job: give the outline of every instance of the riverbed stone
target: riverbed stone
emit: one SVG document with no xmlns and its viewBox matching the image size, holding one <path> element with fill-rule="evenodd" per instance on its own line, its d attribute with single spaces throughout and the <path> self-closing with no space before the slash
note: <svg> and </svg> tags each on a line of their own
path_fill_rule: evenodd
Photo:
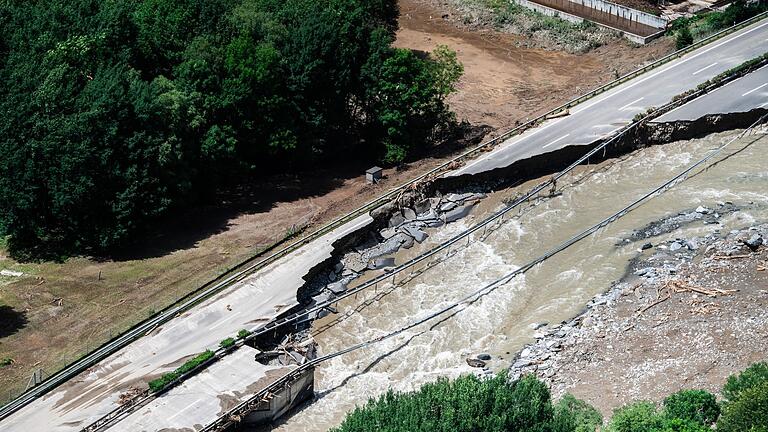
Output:
<svg viewBox="0 0 768 432">
<path fill-rule="evenodd" d="M 485 361 L 491 360 L 492 356 L 488 353 L 480 353 L 476 356 L 477 358 L 477 359 Z"/>
<path fill-rule="evenodd" d="M 763 243 L 764 241 L 761 235 L 759 234 L 753 234 L 751 237 L 744 242 L 750 249 L 755 250 L 760 247 Z"/>
<path fill-rule="evenodd" d="M 466 361 L 468 365 L 472 367 L 481 368 L 486 366 L 485 362 L 479 359 L 475 358 L 467 358 Z"/>
</svg>

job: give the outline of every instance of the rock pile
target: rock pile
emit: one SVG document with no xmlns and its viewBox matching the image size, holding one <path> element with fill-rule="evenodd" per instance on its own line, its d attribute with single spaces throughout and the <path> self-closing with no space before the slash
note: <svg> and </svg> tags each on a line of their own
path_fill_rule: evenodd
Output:
<svg viewBox="0 0 768 432">
<path fill-rule="evenodd" d="M 317 293 L 312 296 L 310 306 L 327 302 L 346 292 L 348 284 L 366 270 L 388 269 L 395 266 L 395 259 L 391 256 L 399 250 L 411 248 L 415 243 L 421 243 L 429 237 L 424 229 L 438 227 L 467 216 L 478 202 L 487 195 L 469 192 L 460 194 L 452 193 L 419 201 L 412 207 L 405 207 L 391 215 L 386 226 L 360 244 L 353 250 L 344 254 L 339 263 L 317 282 L 311 292 Z M 325 309 L 314 313 L 308 318 L 315 319 L 328 315 L 331 311 Z"/>
<path fill-rule="evenodd" d="M 605 359 L 592 358 L 600 355 L 589 349 L 588 340 L 601 340 L 606 337 L 627 334 L 628 330 L 641 326 L 640 321 L 646 306 L 654 304 L 659 294 L 659 288 L 670 282 L 685 278 L 680 275 L 685 272 L 689 278 L 700 274 L 722 274 L 723 269 L 738 262 L 744 262 L 741 258 L 757 256 L 766 249 L 765 240 L 768 236 L 768 224 L 741 230 L 733 230 L 723 236 L 718 231 L 705 237 L 686 239 L 675 239 L 656 245 L 652 255 L 633 261 L 624 279 L 613 285 L 608 292 L 595 296 L 580 315 L 552 327 L 534 323 L 531 328 L 536 330 L 535 341 L 522 349 L 515 357 L 509 371 L 513 379 L 532 372 L 554 386 L 559 381 L 558 372 L 574 365 L 594 363 Z M 637 313 L 631 316 L 620 318 L 613 313 L 619 300 L 626 304 L 638 303 Z M 696 290 L 690 298 L 699 308 L 686 309 L 683 313 L 694 314 L 706 313 L 698 303 L 704 304 L 702 298 L 711 298 Z M 660 323 L 642 324 L 654 328 L 664 322 L 665 317 Z M 746 277 L 738 270 L 736 278 Z M 701 208 L 696 210 L 696 214 L 704 214 Z M 642 295 L 638 287 L 646 287 Z M 732 291 L 716 290 L 723 293 Z M 650 248 L 640 248 L 645 251 Z"/>
</svg>

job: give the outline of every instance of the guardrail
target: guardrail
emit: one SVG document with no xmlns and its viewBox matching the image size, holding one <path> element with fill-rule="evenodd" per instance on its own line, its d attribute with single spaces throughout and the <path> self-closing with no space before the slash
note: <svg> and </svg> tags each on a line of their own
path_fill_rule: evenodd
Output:
<svg viewBox="0 0 768 432">
<path fill-rule="evenodd" d="M 164 323 L 214 294 L 246 277 L 264 267 L 359 216 L 382 206 L 410 186 L 451 169 L 458 162 L 462 161 L 536 125 L 554 115 L 565 111 L 574 106 L 628 81 L 650 70 L 667 63 L 726 35 L 759 21 L 768 16 L 768 11 L 714 34 L 683 49 L 674 52 L 557 107 L 484 143 L 480 144 L 431 170 L 393 189 L 370 202 L 347 214 L 337 218 L 305 237 L 256 262 L 260 254 L 234 266 L 223 275 L 205 284 L 199 289 L 153 317 L 141 323 L 55 374 L 9 403 L 0 408 L 0 421 L 12 413 L 137 339 L 147 332 Z"/>
</svg>

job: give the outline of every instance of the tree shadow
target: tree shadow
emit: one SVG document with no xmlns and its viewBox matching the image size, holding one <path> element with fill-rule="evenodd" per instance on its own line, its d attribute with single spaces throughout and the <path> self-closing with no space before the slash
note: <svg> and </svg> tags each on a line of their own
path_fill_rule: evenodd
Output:
<svg viewBox="0 0 768 432">
<path fill-rule="evenodd" d="M 14 334 L 27 325 L 28 321 L 26 312 L 22 311 L 22 313 L 7 305 L 0 305 L 0 339 Z"/>
<path fill-rule="evenodd" d="M 277 174 L 252 181 L 220 192 L 209 202 L 178 210 L 159 220 L 148 230 L 136 236 L 132 242 L 107 254 L 93 256 L 96 261 L 126 261 L 161 257 L 176 251 L 195 247 L 197 243 L 211 236 L 224 232 L 232 226 L 234 219 L 241 215 L 267 213 L 281 203 L 289 203 L 299 200 L 324 195 L 341 186 L 350 179 L 364 176 L 365 169 L 370 167 L 370 161 L 361 160 L 330 164 L 321 168 L 290 174 Z"/>
</svg>

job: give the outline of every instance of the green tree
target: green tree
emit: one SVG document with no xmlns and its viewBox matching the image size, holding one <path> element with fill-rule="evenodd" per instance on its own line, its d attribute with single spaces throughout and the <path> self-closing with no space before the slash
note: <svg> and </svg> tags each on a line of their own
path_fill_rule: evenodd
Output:
<svg viewBox="0 0 768 432">
<path fill-rule="evenodd" d="M 565 394 L 555 406 L 552 427 L 552 432 L 595 432 L 598 427 L 602 425 L 603 421 L 602 415 L 593 407 L 583 401 L 576 398 L 570 394 Z"/>
<path fill-rule="evenodd" d="M 664 424 L 662 416 L 658 413 L 656 405 L 651 402 L 640 401 L 615 410 L 608 427 L 606 431 L 613 432 L 654 432 L 662 428 Z"/>
<path fill-rule="evenodd" d="M 764 432 L 768 427 L 768 382 L 762 382 L 761 384 L 742 389 L 739 393 L 736 399 L 732 399 L 724 406 L 722 414 L 717 423 L 717 432 Z"/>
<path fill-rule="evenodd" d="M 768 363 L 760 362 L 752 365 L 739 374 L 729 376 L 721 392 L 726 401 L 728 402 L 737 400 L 742 392 L 749 389 L 763 384 L 768 382 Z"/>
<path fill-rule="evenodd" d="M 682 390 L 665 398 L 664 403 L 664 413 L 666 417 L 696 422 L 700 424 L 708 426 L 714 424 L 720 413 L 720 408 L 714 395 L 704 390 Z"/>
<path fill-rule="evenodd" d="M 551 432 L 554 413 L 547 387 L 533 376 L 527 376 L 517 381 L 510 381 L 505 373 L 489 379 L 481 379 L 474 376 L 466 376 L 453 380 L 440 379 L 435 383 L 426 384 L 414 393 L 399 393 L 389 392 L 377 399 L 370 400 L 365 406 L 357 408 L 347 416 L 341 426 L 332 431 L 339 432 L 383 430 L 393 432 L 457 432 L 486 431 L 490 432 L 517 431 Z M 590 408 L 578 402 L 572 402 L 560 414 L 587 412 Z"/>
</svg>

